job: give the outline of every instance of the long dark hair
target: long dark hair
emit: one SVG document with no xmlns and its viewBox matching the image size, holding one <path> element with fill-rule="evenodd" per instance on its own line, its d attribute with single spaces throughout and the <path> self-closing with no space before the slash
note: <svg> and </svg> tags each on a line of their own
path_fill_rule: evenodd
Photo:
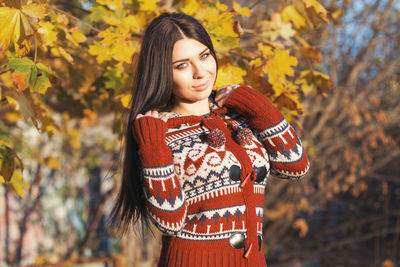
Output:
<svg viewBox="0 0 400 267">
<path fill-rule="evenodd" d="M 134 226 L 137 221 L 141 221 L 142 228 L 148 227 L 150 219 L 146 204 L 146 200 L 143 185 L 143 174 L 140 159 L 137 152 L 138 146 L 132 135 L 132 126 L 135 119 L 138 114 L 142 114 L 150 110 L 166 111 L 173 107 L 173 97 L 172 90 L 173 86 L 172 53 L 175 42 L 184 38 L 190 38 L 195 39 L 208 47 L 213 57 L 217 61 L 212 42 L 207 32 L 204 28 L 197 20 L 192 17 L 182 13 L 164 13 L 153 20 L 146 29 L 142 42 L 133 84 L 131 105 L 128 122 L 126 123 L 125 136 L 125 145 L 123 149 L 122 170 L 122 183 L 120 187 L 116 202 L 111 213 L 111 219 L 114 225 L 124 234 L 131 228 L 135 230 Z"/>
</svg>

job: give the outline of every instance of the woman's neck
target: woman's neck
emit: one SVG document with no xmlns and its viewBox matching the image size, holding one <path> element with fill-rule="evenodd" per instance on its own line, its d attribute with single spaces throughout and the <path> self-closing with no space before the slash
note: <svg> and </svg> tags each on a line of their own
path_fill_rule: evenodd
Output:
<svg viewBox="0 0 400 267">
<path fill-rule="evenodd" d="M 208 99 L 203 100 L 205 101 L 200 101 L 193 103 L 185 103 L 181 102 L 174 106 L 171 110 L 171 112 L 172 112 L 184 115 L 194 115 L 199 116 L 207 114 L 211 112 L 210 105 L 210 103 Z"/>
</svg>

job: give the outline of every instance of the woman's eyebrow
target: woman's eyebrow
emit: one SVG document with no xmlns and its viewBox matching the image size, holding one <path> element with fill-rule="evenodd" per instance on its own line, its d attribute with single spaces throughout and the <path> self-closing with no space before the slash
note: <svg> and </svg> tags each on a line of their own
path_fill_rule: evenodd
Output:
<svg viewBox="0 0 400 267">
<path fill-rule="evenodd" d="M 174 64 L 178 62 L 185 61 L 189 61 L 189 60 L 187 57 L 186 59 L 182 59 L 174 61 L 172 64 Z M 205 49 L 201 52 L 198 54 L 200 55 L 204 53 L 208 50 L 210 49 L 208 48 Z"/>
</svg>

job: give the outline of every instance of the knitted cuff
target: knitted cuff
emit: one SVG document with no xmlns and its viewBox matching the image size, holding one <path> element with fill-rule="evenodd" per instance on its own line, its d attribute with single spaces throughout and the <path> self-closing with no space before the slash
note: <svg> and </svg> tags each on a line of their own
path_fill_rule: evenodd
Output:
<svg viewBox="0 0 400 267">
<path fill-rule="evenodd" d="M 249 87 L 241 85 L 232 91 L 225 104 L 228 107 L 233 108 L 239 112 L 242 115 L 248 118 L 250 126 L 251 127 L 257 130 L 262 130 L 266 128 L 274 125 L 280 121 L 284 118 L 281 112 L 277 108 L 273 106 L 269 99 L 257 91 Z"/>
<path fill-rule="evenodd" d="M 165 138 L 167 127 L 166 123 L 163 120 L 149 116 L 144 116 L 134 121 L 133 126 L 132 133 L 134 138 L 138 144 L 139 148 L 138 153 L 141 159 L 143 167 L 164 166 L 164 165 L 172 163 L 172 154 L 169 148 L 165 142 Z"/>
</svg>

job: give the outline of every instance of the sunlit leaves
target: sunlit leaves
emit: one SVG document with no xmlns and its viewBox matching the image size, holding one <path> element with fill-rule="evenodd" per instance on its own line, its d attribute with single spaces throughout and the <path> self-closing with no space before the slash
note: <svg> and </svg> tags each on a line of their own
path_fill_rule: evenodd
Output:
<svg viewBox="0 0 400 267">
<path fill-rule="evenodd" d="M 240 4 L 238 4 L 235 0 L 233 3 L 233 10 L 238 14 L 242 16 L 251 16 L 252 10 L 247 7 L 241 7 Z"/>
<path fill-rule="evenodd" d="M 317 21 L 318 20 L 314 19 L 314 14 L 325 21 L 326 22 L 328 22 L 327 14 L 327 10 L 316 0 L 303 0 L 305 6 L 308 14 L 313 17 L 313 22 Z"/>
<path fill-rule="evenodd" d="M 197 12 L 200 7 L 200 5 L 199 1 L 195 0 L 183 0 L 182 3 L 182 7 L 179 9 L 183 12 L 189 15 L 193 15 Z"/>
<path fill-rule="evenodd" d="M 262 21 L 258 24 L 261 26 L 261 34 L 267 38 L 272 41 L 276 40 L 279 36 L 285 39 L 289 39 L 290 37 L 294 36 L 296 32 L 293 30 L 291 24 L 283 21 L 280 13 L 273 13 L 271 17 L 271 20 Z"/>
<path fill-rule="evenodd" d="M 140 9 L 143 11 L 152 11 L 156 9 L 157 7 L 157 3 L 160 1 L 158 0 L 138 0 L 138 1 L 140 5 Z"/>
<path fill-rule="evenodd" d="M 12 59 L 8 62 L 8 66 L 12 69 L 20 73 L 25 74 L 25 85 L 19 84 L 20 89 L 28 86 L 33 92 L 37 92 L 43 94 L 46 92 L 47 88 L 51 86 L 48 75 L 53 74 L 54 76 L 54 73 L 50 71 L 47 67 L 40 63 L 36 64 L 29 59 L 25 57 L 26 58 L 16 58 Z"/>
<path fill-rule="evenodd" d="M 273 58 L 269 59 L 266 64 L 264 70 L 268 77 L 268 82 L 272 85 L 276 95 L 280 95 L 281 93 L 285 92 L 287 87 L 286 76 L 294 76 L 294 71 L 293 67 L 297 65 L 298 60 L 294 57 L 289 55 L 289 50 L 284 51 L 279 51 L 275 54 Z"/>
<path fill-rule="evenodd" d="M 0 51 L 3 51 L 7 49 L 11 42 L 14 42 L 14 45 L 19 47 L 17 54 L 21 55 L 25 55 L 29 50 L 30 44 L 28 44 L 29 40 L 28 39 L 36 32 L 37 28 L 37 24 L 40 18 L 44 17 L 45 13 L 44 5 L 34 4 L 30 4 L 20 7 L 22 8 L 6 7 L 0 7 Z"/>
<path fill-rule="evenodd" d="M 306 19 L 300 14 L 299 13 L 293 5 L 288 5 L 290 6 L 286 6 L 281 12 L 282 20 L 285 22 L 289 22 L 289 21 L 293 23 L 294 27 L 298 29 L 306 25 Z"/>
<path fill-rule="evenodd" d="M 229 84 L 239 84 L 243 83 L 243 76 L 246 75 L 246 71 L 236 66 L 230 65 L 224 65 L 219 68 L 219 72 L 216 83 L 215 82 L 215 87 L 220 87 Z"/>
<path fill-rule="evenodd" d="M 329 76 L 320 72 L 316 71 L 305 70 L 300 73 L 300 75 L 296 81 L 296 83 L 300 83 L 302 91 L 306 94 L 312 93 L 325 94 L 328 88 L 331 88 L 331 84 L 330 81 Z"/>
</svg>

